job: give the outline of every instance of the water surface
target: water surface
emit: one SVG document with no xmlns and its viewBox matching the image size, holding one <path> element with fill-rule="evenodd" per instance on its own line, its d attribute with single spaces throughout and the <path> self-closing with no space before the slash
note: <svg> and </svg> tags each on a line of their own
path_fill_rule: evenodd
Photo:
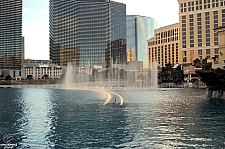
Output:
<svg viewBox="0 0 225 149">
<path fill-rule="evenodd" d="M 223 99 L 218 99 L 210 100 L 205 97 L 205 90 L 197 89 L 171 89 L 149 90 L 130 90 L 112 91 L 121 95 L 124 99 L 124 103 L 120 107 L 119 96 L 113 106 L 113 99 L 105 105 L 103 105 L 106 99 L 100 101 L 101 93 L 94 91 L 71 90 L 36 88 L 23 88 L 19 89 L 7 88 L 0 88 L 0 144 L 4 144 L 2 137 L 6 134 L 11 134 L 15 137 L 10 143 L 17 143 L 17 148 L 30 148 L 34 149 L 47 148 L 138 148 L 225 148 L 225 103 Z"/>
</svg>

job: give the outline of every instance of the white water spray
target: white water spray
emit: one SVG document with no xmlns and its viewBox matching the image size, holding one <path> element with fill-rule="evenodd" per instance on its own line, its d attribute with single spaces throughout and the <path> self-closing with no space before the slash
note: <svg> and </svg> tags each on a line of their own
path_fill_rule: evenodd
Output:
<svg viewBox="0 0 225 149">
<path fill-rule="evenodd" d="M 158 64 L 155 60 L 152 65 L 151 72 L 151 88 L 153 89 L 157 89 L 158 87 Z"/>
</svg>

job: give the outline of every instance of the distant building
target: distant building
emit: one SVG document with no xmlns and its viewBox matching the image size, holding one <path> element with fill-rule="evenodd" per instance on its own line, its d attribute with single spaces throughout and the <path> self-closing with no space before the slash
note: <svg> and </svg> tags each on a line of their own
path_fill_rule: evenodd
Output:
<svg viewBox="0 0 225 149">
<path fill-rule="evenodd" d="M 50 58 L 52 62 L 57 64 L 61 66 L 66 66 L 67 62 L 71 62 L 78 67 L 92 67 L 95 65 L 101 65 L 103 62 L 105 67 L 109 67 L 111 62 L 115 62 L 117 58 L 120 63 L 126 60 L 126 5 L 122 3 L 106 0 L 73 0 L 69 1 L 61 0 L 49 0 L 49 22 L 50 52 Z M 63 50 L 63 54 L 59 52 Z"/>
<path fill-rule="evenodd" d="M 23 55 L 22 50 L 22 0 L 1 0 L 0 3 L 0 69 L 4 70 L 9 69 L 10 73 L 11 71 L 12 70 L 16 70 L 16 71 L 21 68 L 22 59 Z"/>
<path fill-rule="evenodd" d="M 143 62 L 141 61 L 128 61 L 130 62 L 125 62 L 122 64 L 113 64 L 113 68 L 124 69 L 126 71 L 132 71 L 143 70 Z"/>
<path fill-rule="evenodd" d="M 27 78 L 28 75 L 32 75 L 32 78 L 35 79 L 40 79 L 45 75 L 49 75 L 47 76 L 51 79 L 60 78 L 60 77 L 63 73 L 63 71 L 64 67 L 58 66 L 57 64 L 53 64 L 51 60 L 24 60 L 22 64 L 22 78 Z"/>
<path fill-rule="evenodd" d="M 174 65 L 180 63 L 179 59 L 180 55 L 180 34 L 179 23 L 174 24 L 170 25 L 169 25 L 155 30 L 154 33 L 155 34 L 154 38 L 149 39 L 148 42 L 148 54 L 149 58 L 148 65 L 151 68 L 154 61 L 158 62 L 158 63 L 160 67 L 164 67 L 166 66 L 164 65 L 169 63 Z"/>
<path fill-rule="evenodd" d="M 180 36 L 181 44 L 180 46 L 182 63 L 192 63 L 197 57 L 201 60 L 205 58 L 209 59 L 213 57 L 217 58 L 219 57 L 218 44 L 218 33 L 213 31 L 213 29 L 225 23 L 225 0 L 178 0 L 179 6 L 179 14 L 180 32 Z"/>
<path fill-rule="evenodd" d="M 144 16 L 134 15 L 127 15 L 126 19 L 127 33 L 127 52 L 132 46 L 134 50 L 134 56 L 136 61 L 143 61 L 143 66 L 144 68 L 148 67 L 148 56 L 147 43 L 146 41 L 151 38 L 154 37 L 154 30 L 157 29 L 158 25 L 158 21 L 153 18 Z"/>
<path fill-rule="evenodd" d="M 121 39 L 113 41 L 111 43 L 111 49 L 112 59 L 113 63 L 121 64 L 125 62 L 126 62 L 126 39 Z"/>
<path fill-rule="evenodd" d="M 130 47 L 129 51 L 127 53 L 127 59 L 128 63 L 130 61 L 135 61 L 134 51 L 133 47 Z"/>
<path fill-rule="evenodd" d="M 22 60 L 25 60 L 25 38 L 26 37 L 22 36 Z"/>
<path fill-rule="evenodd" d="M 225 69 L 225 23 L 223 23 L 223 25 L 218 27 L 214 29 L 217 34 L 218 32 L 218 50 L 219 56 L 218 60 L 215 59 L 212 64 L 213 69 L 214 68 L 218 68 L 218 67 L 222 69 Z"/>
</svg>

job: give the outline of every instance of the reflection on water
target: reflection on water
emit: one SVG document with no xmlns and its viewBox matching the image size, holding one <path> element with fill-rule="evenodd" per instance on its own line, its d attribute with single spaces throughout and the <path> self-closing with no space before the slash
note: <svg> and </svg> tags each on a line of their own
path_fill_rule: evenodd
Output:
<svg viewBox="0 0 225 149">
<path fill-rule="evenodd" d="M 6 134 L 12 134 L 15 136 L 11 143 L 17 143 L 19 148 L 60 148 L 127 148 L 186 148 L 190 147 L 195 148 L 225 148 L 225 103 L 223 99 L 205 99 L 205 90 L 182 89 L 148 90 L 137 91 L 133 90 L 121 91 L 115 91 L 124 98 L 124 103 L 121 107 L 119 101 L 114 105 L 110 102 L 103 106 L 104 100 L 100 100 L 101 94 L 97 92 L 72 90 L 48 89 L 8 89 L 0 89 L 0 144 L 3 144 L 2 137 Z"/>
</svg>

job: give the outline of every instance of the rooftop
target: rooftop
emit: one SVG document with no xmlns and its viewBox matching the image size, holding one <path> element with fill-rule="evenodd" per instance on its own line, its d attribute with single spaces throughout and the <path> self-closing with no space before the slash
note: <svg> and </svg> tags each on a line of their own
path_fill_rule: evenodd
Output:
<svg viewBox="0 0 225 149">
<path fill-rule="evenodd" d="M 165 28 L 176 25 L 180 24 L 179 23 L 176 23 L 172 24 L 158 28 L 159 29 L 155 29 L 157 30 Z"/>
</svg>

